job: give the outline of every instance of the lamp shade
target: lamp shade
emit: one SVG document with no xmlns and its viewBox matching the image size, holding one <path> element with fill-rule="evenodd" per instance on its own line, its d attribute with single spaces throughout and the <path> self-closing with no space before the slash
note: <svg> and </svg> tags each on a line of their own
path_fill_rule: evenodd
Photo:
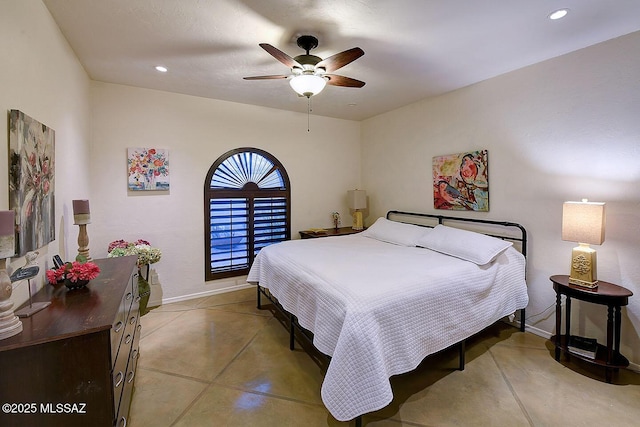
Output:
<svg viewBox="0 0 640 427">
<path fill-rule="evenodd" d="M 354 210 L 361 209 L 366 209 L 366 192 L 363 190 L 348 190 L 348 204 L 349 208 Z"/>
<path fill-rule="evenodd" d="M 310 97 L 319 93 L 323 90 L 326 84 L 326 80 L 318 75 L 310 74 L 302 74 L 292 78 L 290 81 L 290 85 L 294 91 L 303 96 Z"/>
<path fill-rule="evenodd" d="M 604 242 L 605 232 L 605 203 L 584 201 L 582 202 L 564 202 L 563 207 L 562 232 L 562 240 L 588 244 L 600 245 Z"/>
</svg>

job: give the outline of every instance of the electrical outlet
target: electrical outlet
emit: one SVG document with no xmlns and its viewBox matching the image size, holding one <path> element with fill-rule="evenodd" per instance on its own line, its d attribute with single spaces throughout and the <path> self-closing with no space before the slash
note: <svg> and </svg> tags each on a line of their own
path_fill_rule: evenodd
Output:
<svg viewBox="0 0 640 427">
<path fill-rule="evenodd" d="M 150 273 L 149 278 L 149 284 L 152 285 L 157 285 L 159 284 L 159 280 L 157 272 L 154 270 L 153 269 Z"/>
</svg>

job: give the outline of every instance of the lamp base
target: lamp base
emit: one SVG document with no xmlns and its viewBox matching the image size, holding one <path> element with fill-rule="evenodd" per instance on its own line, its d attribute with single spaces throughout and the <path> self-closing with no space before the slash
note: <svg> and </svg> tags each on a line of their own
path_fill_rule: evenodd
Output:
<svg viewBox="0 0 640 427">
<path fill-rule="evenodd" d="M 6 258 L 0 258 L 0 340 L 16 335 L 22 332 L 23 328 L 23 324 L 13 312 L 13 303 L 10 299 L 12 292 L 12 285 L 9 276 L 6 271 Z"/>
<path fill-rule="evenodd" d="M 596 289 L 598 286 L 598 282 L 597 280 L 592 282 L 586 282 L 570 277 L 568 281 L 570 283 L 569 284 L 573 285 L 587 288 L 592 289 Z"/>
<path fill-rule="evenodd" d="M 23 324 L 16 315 L 11 318 L 1 319 L 0 322 L 0 340 L 8 338 L 18 334 L 23 331 Z"/>
<path fill-rule="evenodd" d="M 597 266 L 596 251 L 588 246 L 590 245 L 580 243 L 578 247 L 573 248 L 572 253 L 571 268 L 571 272 L 569 280 L 570 284 L 592 289 L 597 288 Z"/>
<path fill-rule="evenodd" d="M 357 210 L 353 213 L 353 224 L 352 229 L 357 230 L 362 230 L 364 229 L 363 224 L 363 219 L 362 212 L 361 212 Z"/>
</svg>

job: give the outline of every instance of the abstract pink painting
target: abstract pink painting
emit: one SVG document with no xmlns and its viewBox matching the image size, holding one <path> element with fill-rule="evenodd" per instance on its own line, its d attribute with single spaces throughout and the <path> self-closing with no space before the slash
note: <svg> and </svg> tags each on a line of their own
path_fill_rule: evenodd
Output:
<svg viewBox="0 0 640 427">
<path fill-rule="evenodd" d="M 488 150 L 481 150 L 433 157 L 433 176 L 434 208 L 446 210 L 466 210 L 484 212 L 489 211 L 488 162 Z"/>
</svg>

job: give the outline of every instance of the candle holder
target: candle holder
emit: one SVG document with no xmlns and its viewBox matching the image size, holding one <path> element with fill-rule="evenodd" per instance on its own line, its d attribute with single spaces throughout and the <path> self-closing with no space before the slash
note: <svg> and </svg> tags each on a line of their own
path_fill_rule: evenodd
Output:
<svg viewBox="0 0 640 427">
<path fill-rule="evenodd" d="M 89 252 L 89 237 L 87 231 L 87 224 L 91 223 L 90 219 L 89 200 L 73 200 L 74 224 L 79 226 L 79 231 L 77 243 L 78 243 L 78 255 L 91 262 L 91 258 Z"/>
<path fill-rule="evenodd" d="M 79 231 L 77 243 L 78 243 L 78 254 L 83 257 L 88 261 L 91 261 L 89 250 L 89 237 L 87 231 L 87 224 L 79 224 Z"/>
</svg>

